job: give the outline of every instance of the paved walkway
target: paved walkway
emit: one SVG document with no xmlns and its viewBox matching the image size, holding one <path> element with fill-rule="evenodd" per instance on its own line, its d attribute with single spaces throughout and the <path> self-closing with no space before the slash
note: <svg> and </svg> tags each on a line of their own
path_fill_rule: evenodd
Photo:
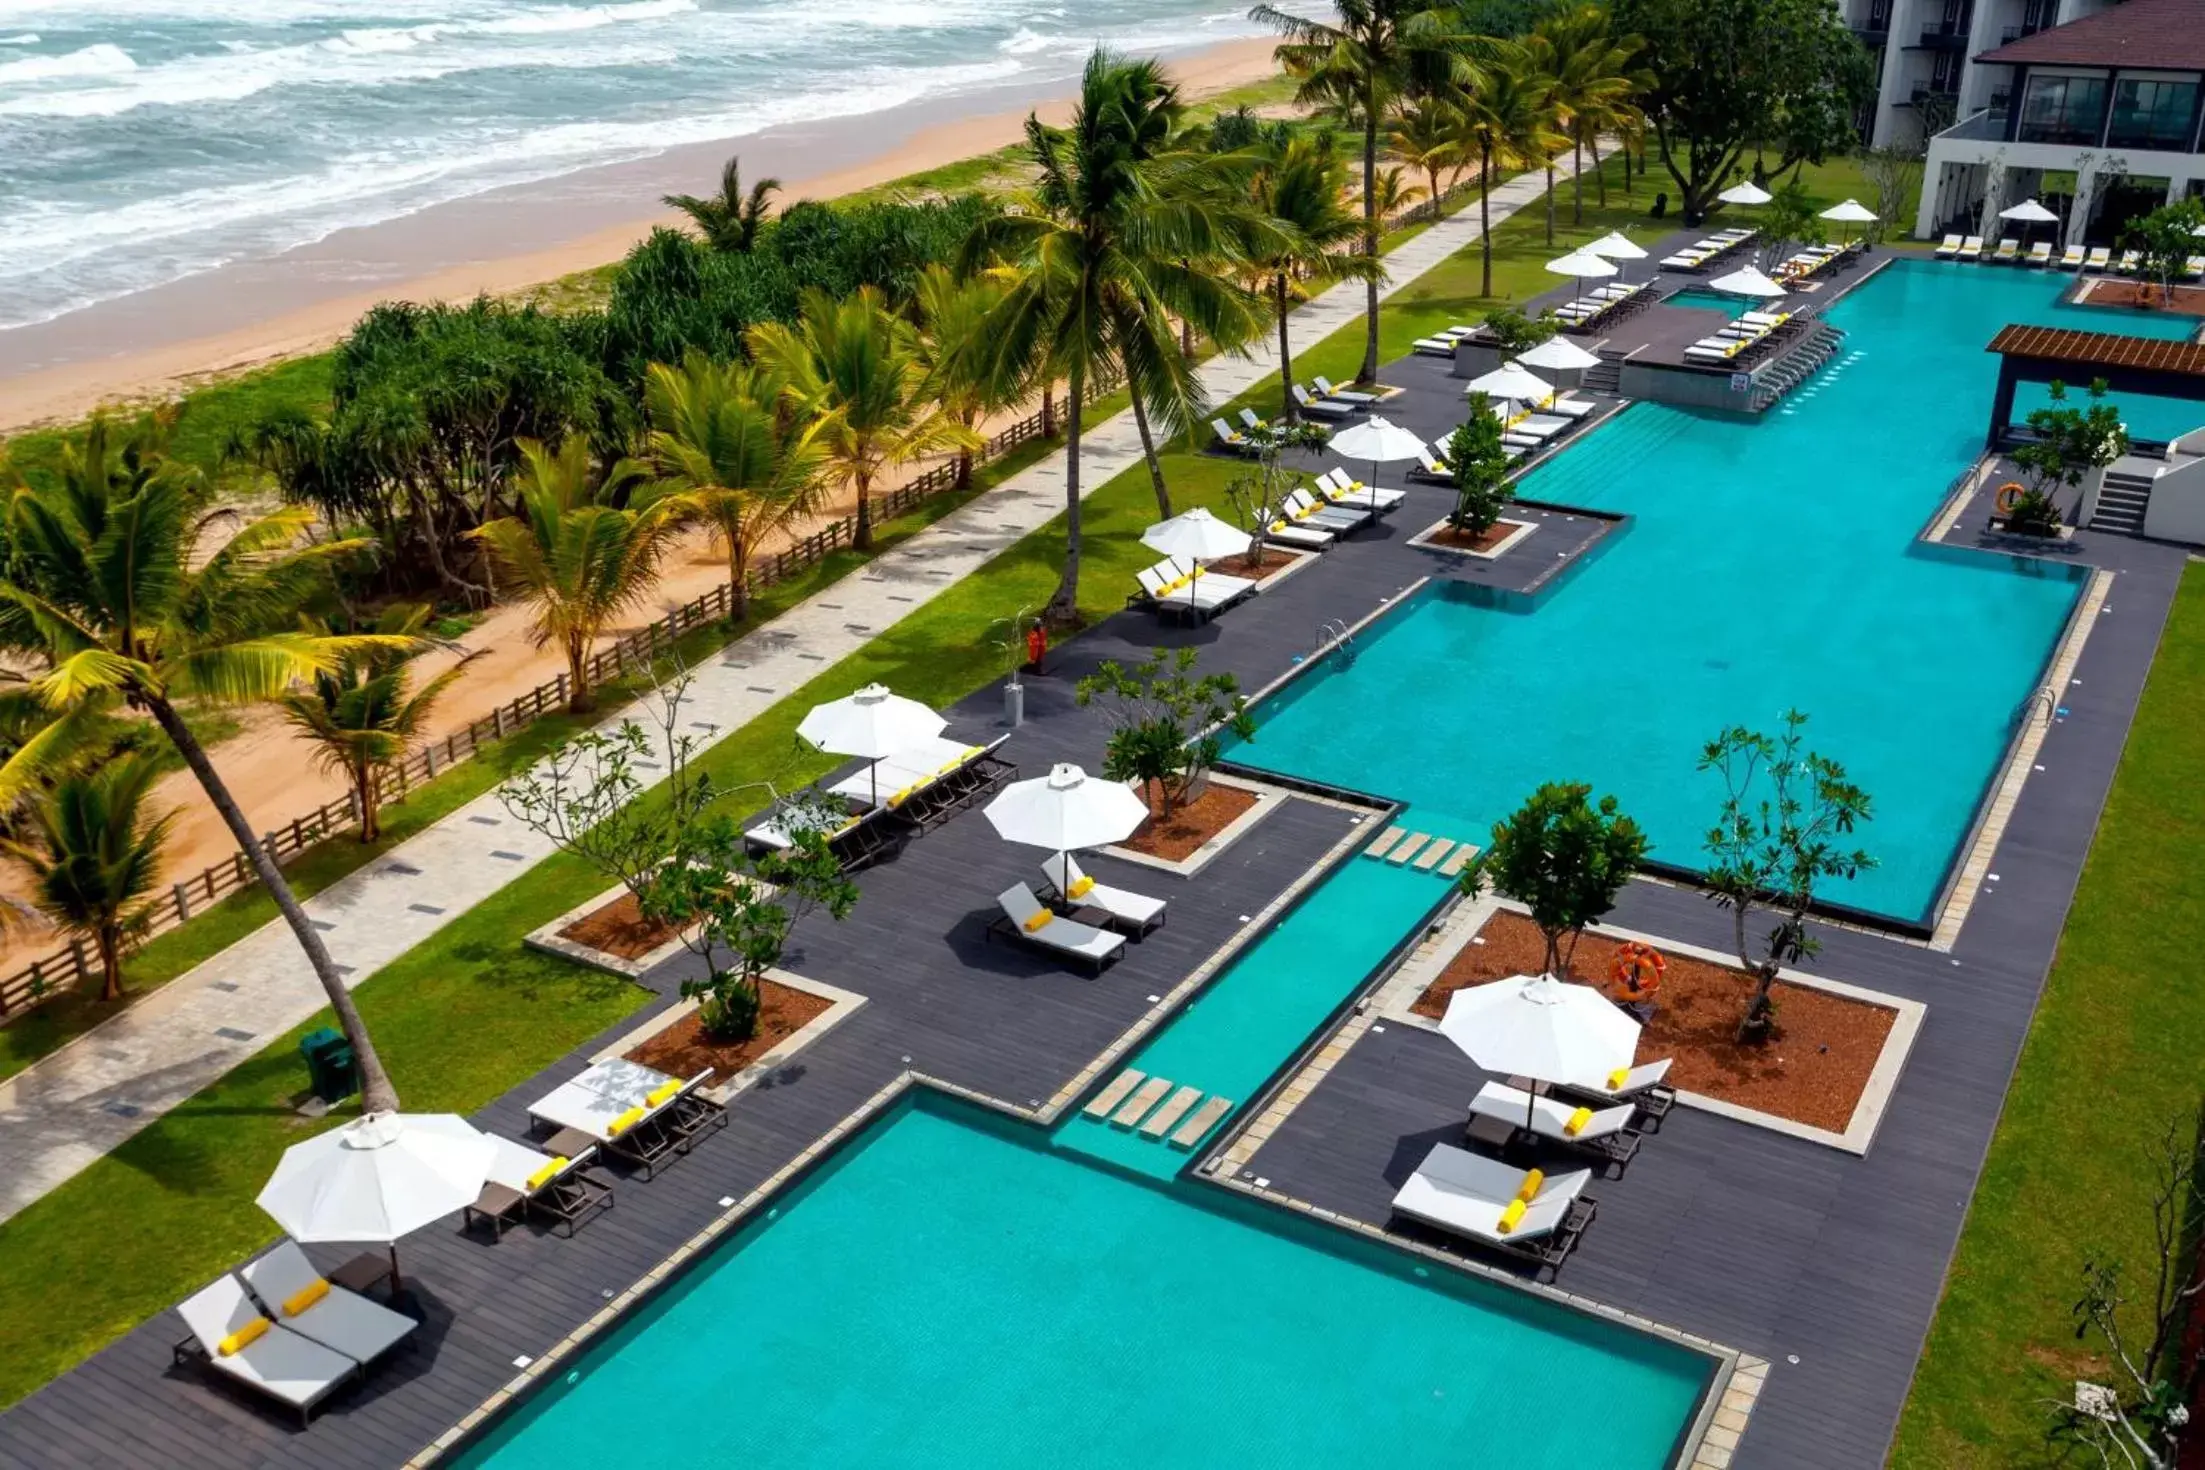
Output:
<svg viewBox="0 0 2205 1470">
<path fill-rule="evenodd" d="M 0 1220 L 13 1215 L 325 1006 L 325 996 L 285 925 L 274 921 L 0 1086 Z M 1062 507 L 1065 461 L 1059 450 L 797 607 L 731 644 L 694 673 L 684 712 L 698 733 L 739 728 L 1055 516 Z M 513 820 L 494 793 L 485 795 L 308 901 L 306 908 L 353 984 L 371 975 L 552 854 L 550 844 Z M 1434 226 L 1390 253 L 1388 297 L 1479 238 L 1474 208 Z M 1083 435 L 1082 481 L 1096 488 L 1140 461 L 1139 439 L 1130 413 L 1122 413 Z M 1364 287 L 1351 281 L 1333 289 L 1293 313 L 1293 340 L 1306 347 L 1362 316 Z M 1215 401 L 1227 401 L 1276 373 L 1276 353 L 1266 346 L 1245 357 L 1213 359 L 1202 378 Z M 1496 222 L 1539 199 L 1542 180 L 1530 173 L 1495 189 L 1491 203 Z"/>
</svg>

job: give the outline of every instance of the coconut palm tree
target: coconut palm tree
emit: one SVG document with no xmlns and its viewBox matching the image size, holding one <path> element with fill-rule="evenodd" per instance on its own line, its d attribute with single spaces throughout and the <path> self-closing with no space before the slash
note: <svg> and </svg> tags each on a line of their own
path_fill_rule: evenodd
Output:
<svg viewBox="0 0 2205 1470">
<path fill-rule="evenodd" d="M 1386 150 L 1403 165 L 1425 175 L 1427 199 L 1440 201 L 1463 172 L 1470 151 L 1455 103 L 1446 92 L 1429 92 L 1397 102 L 1386 135 Z M 1441 182 L 1442 173 L 1449 177 L 1444 188 Z"/>
<path fill-rule="evenodd" d="M 817 435 L 829 479 L 856 490 L 856 521 L 853 543 L 860 550 L 872 547 L 871 489 L 881 474 L 933 452 L 964 447 L 977 439 L 927 394 L 927 370 L 912 326 L 891 309 L 877 288 L 866 286 L 839 301 L 818 287 L 805 290 L 796 323 L 765 323 L 750 329 L 752 356 L 778 378 L 786 406 L 795 413 L 818 416 Z"/>
<path fill-rule="evenodd" d="M 1512 45 L 1497 52 L 1484 66 L 1482 84 L 1464 94 L 1463 125 L 1479 159 L 1482 282 L 1480 296 L 1492 296 L 1492 251 L 1489 201 L 1494 170 L 1523 167 L 1564 146 L 1564 140 L 1551 129 L 1545 96 L 1548 87 L 1520 48 Z"/>
<path fill-rule="evenodd" d="M 62 931 L 92 943 L 102 974 L 101 1002 L 118 1000 L 123 990 L 123 962 L 128 948 L 150 928 L 151 908 L 145 900 L 156 888 L 165 844 L 175 820 L 175 812 L 149 813 L 144 801 L 161 770 L 143 756 L 126 755 L 109 760 L 96 770 L 69 775 L 25 805 L 26 831 L 0 840 L 0 853 L 29 879 L 33 906 Z"/>
<path fill-rule="evenodd" d="M 289 724 L 315 747 L 315 759 L 323 768 L 344 777 L 353 792 L 360 819 L 358 841 L 368 844 L 380 838 L 380 793 L 387 771 L 404 758 L 442 696 L 483 651 L 469 652 L 455 664 L 417 689 L 412 686 L 408 662 L 429 646 L 422 633 L 432 611 L 428 606 L 399 604 L 386 610 L 372 629 L 377 634 L 415 642 L 412 648 L 377 647 L 345 660 L 336 667 L 317 673 L 306 687 L 288 693 L 279 701 Z"/>
<path fill-rule="evenodd" d="M 693 350 L 678 371 L 664 364 L 651 365 L 646 388 L 650 452 L 663 478 L 658 489 L 685 519 L 709 525 L 726 550 L 731 619 L 741 620 L 748 612 L 750 559 L 767 537 L 815 512 L 820 506 L 824 457 L 820 419 L 785 414 L 778 384 L 760 369 L 741 363 L 720 364 Z"/>
<path fill-rule="evenodd" d="M 178 709 L 180 699 L 260 703 L 371 649 L 411 646 L 379 635 L 326 636 L 298 630 L 299 610 L 327 590 L 331 569 L 369 553 L 359 540 L 304 541 L 313 513 L 293 507 L 244 523 L 210 552 L 215 530 L 235 519 L 229 513 L 197 514 L 192 474 L 173 467 L 158 451 L 156 434 L 133 437 L 114 464 L 96 465 L 89 441 L 82 463 L 92 471 L 17 489 L 10 504 L 11 565 L 0 585 L 0 639 L 37 671 L 26 675 L 55 718 L 0 766 L 0 806 L 21 799 L 42 776 L 72 759 L 119 701 L 150 714 L 190 769 L 299 941 L 355 1053 L 368 1109 L 394 1110 L 398 1098 L 326 946 Z"/>
<path fill-rule="evenodd" d="M 1002 377 L 986 346 L 987 317 L 1001 301 L 1005 283 L 989 275 L 961 278 L 945 264 L 935 263 L 920 274 L 914 297 L 920 353 L 926 369 L 927 390 L 962 427 L 974 432 L 982 415 L 1009 409 L 1021 400 L 1028 385 Z M 959 491 L 970 488 L 976 444 L 966 444 L 959 451 L 956 484 Z"/>
<path fill-rule="evenodd" d="M 1259 3 L 1249 12 L 1250 18 L 1275 30 L 1285 38 L 1274 54 L 1288 75 L 1298 79 L 1297 102 L 1327 107 L 1362 132 L 1364 253 L 1375 261 L 1379 254 L 1381 220 L 1377 208 L 1378 155 L 1384 118 L 1398 99 L 1423 85 L 1469 80 L 1470 66 L 1450 28 L 1447 10 L 1419 0 L 1334 0 L 1334 19 L 1322 22 Z M 1379 281 L 1368 279 L 1365 353 L 1358 380 L 1375 381 L 1379 364 Z"/>
<path fill-rule="evenodd" d="M 627 493 L 648 478 L 645 466 L 623 459 L 597 473 L 585 437 L 573 434 L 556 452 L 533 440 L 521 440 L 517 514 L 486 523 L 470 534 L 483 543 L 508 590 L 535 607 L 529 633 L 537 647 L 558 643 L 567 661 L 570 712 L 586 712 L 594 702 L 589 680 L 590 653 L 597 637 L 616 617 L 645 598 L 656 582 L 659 566 L 679 524 L 678 508 L 667 500 L 635 509 L 623 505 Z"/>
<path fill-rule="evenodd" d="M 1347 163 L 1339 154 L 1333 134 L 1293 137 L 1257 175 L 1254 188 L 1258 208 L 1290 231 L 1277 250 L 1250 263 L 1270 299 L 1277 326 L 1283 417 L 1298 418 L 1289 330 L 1290 294 L 1298 283 L 1320 285 L 1343 279 L 1366 279 L 1371 272 L 1383 273 L 1383 264 L 1352 250 L 1361 230 L 1359 215 L 1344 202 L 1348 181 Z"/>
<path fill-rule="evenodd" d="M 670 194 L 662 197 L 662 203 L 688 216 L 705 242 L 715 251 L 746 254 L 754 248 L 768 213 L 770 198 L 781 188 L 778 178 L 759 179 L 746 193 L 742 185 L 739 156 L 731 155 L 723 166 L 719 193 L 709 196 Z"/>
<path fill-rule="evenodd" d="M 1632 101 L 1640 83 L 1630 64 L 1641 44 L 1637 37 L 1616 38 L 1611 34 L 1609 13 L 1602 7 L 1586 5 L 1542 19 L 1528 42 L 1528 50 L 1548 87 L 1555 128 L 1569 140 L 1576 166 L 1573 178 L 1573 223 L 1581 224 L 1585 150 L 1592 148 L 1594 167 L 1598 169 L 1598 140 L 1603 131 L 1636 132 L 1643 124 L 1643 115 Z M 1552 159 L 1548 163 L 1548 243 L 1553 243 Z"/>
<path fill-rule="evenodd" d="M 1247 207 L 1248 156 L 1177 149 L 1153 151 L 1158 111 L 1176 104 L 1156 62 L 1127 60 L 1100 49 L 1088 59 L 1071 125 L 1060 131 L 1029 115 L 1025 136 L 1037 183 L 1011 210 L 981 223 L 966 243 L 964 272 L 993 271 L 1006 288 L 983 333 L 997 377 L 1066 382 L 1066 555 L 1060 581 L 1042 616 L 1060 627 L 1076 620 L 1082 536 L 1080 451 L 1086 393 L 1096 381 L 1123 376 L 1140 411 L 1173 437 L 1199 422 L 1208 400 L 1172 328 L 1175 316 L 1220 345 L 1243 343 L 1261 329 L 1263 319 L 1254 296 L 1219 272 L 1217 265 L 1266 253 L 1285 233 Z"/>
</svg>

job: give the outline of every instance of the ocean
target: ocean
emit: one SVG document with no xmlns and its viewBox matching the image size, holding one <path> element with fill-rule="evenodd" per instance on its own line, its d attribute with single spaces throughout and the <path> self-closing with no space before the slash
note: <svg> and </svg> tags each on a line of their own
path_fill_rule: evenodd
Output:
<svg viewBox="0 0 2205 1470">
<path fill-rule="evenodd" d="M 477 193 L 789 124 L 870 115 L 919 101 L 1073 75 L 1096 41 L 1137 52 L 1191 48 L 1258 33 L 1241 8 L 1213 0 L 1093 0 L 1051 8 L 1020 0 L 628 0 L 591 4 L 517 0 L 0 0 L 0 334 L 237 262 L 267 259 L 347 227 L 379 223 Z M 689 187 L 702 194 L 717 183 L 708 173 Z"/>
</svg>

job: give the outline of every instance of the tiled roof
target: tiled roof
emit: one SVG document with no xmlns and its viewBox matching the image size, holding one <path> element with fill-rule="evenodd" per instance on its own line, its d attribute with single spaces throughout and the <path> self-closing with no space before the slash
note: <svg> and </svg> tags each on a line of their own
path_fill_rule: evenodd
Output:
<svg viewBox="0 0 2205 1470">
<path fill-rule="evenodd" d="M 2205 72 L 2205 0 L 2127 0 L 2101 12 L 2030 35 L 1980 55 L 1978 61 L 2003 64 L 2123 67 Z"/>
<path fill-rule="evenodd" d="M 2080 367 L 2125 368 L 2205 377 L 2205 346 L 2187 342 L 2036 326 L 2008 325 L 1995 336 L 1986 350 L 2003 355 L 2051 361 Z"/>
</svg>

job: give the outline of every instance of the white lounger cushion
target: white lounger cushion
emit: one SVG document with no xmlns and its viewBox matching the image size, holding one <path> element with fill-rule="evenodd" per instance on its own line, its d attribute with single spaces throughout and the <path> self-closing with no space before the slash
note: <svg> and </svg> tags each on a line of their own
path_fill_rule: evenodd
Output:
<svg viewBox="0 0 2205 1470">
<path fill-rule="evenodd" d="M 1266 527 L 1264 534 L 1266 540 L 1276 543 L 1320 550 L 1331 546 L 1336 538 L 1332 533 L 1313 526 L 1300 526 L 1281 518 Z"/>
<path fill-rule="evenodd" d="M 225 1355 L 219 1351 L 219 1343 L 263 1314 L 235 1276 L 225 1275 L 176 1308 L 216 1370 L 303 1410 L 319 1400 L 358 1369 L 356 1362 L 277 1323 L 239 1351 Z"/>
<path fill-rule="evenodd" d="M 1335 388 L 1325 376 L 1317 375 L 1312 380 L 1319 391 L 1327 397 L 1351 404 L 1373 404 L 1380 401 L 1379 395 Z"/>
<path fill-rule="evenodd" d="M 553 1160 L 552 1156 L 500 1135 L 486 1133 L 496 1150 L 486 1181 L 524 1194 L 530 1193 L 528 1181 Z"/>
<path fill-rule="evenodd" d="M 1564 1142 L 1594 1141 L 1623 1131 L 1636 1111 L 1633 1105 L 1626 1103 L 1595 1111 L 1583 1127 L 1573 1134 L 1567 1131 L 1568 1122 L 1578 1109 L 1566 1102 L 1542 1096 L 1534 1102 L 1525 1092 L 1498 1082 L 1486 1082 L 1471 1104 L 1471 1112 L 1522 1125 L 1530 1111 L 1532 1131 L 1542 1137 Z"/>
<path fill-rule="evenodd" d="M 1074 895 L 1071 890 L 1088 876 L 1069 853 L 1059 853 L 1044 861 L 1042 871 L 1068 902 L 1093 906 L 1124 922 L 1145 926 L 1164 913 L 1168 901 L 1143 895 L 1095 881 L 1080 894 Z"/>
<path fill-rule="evenodd" d="M 1023 937 L 1037 944 L 1099 963 L 1122 950 L 1126 942 L 1123 937 L 1053 914 L 1044 925 L 1030 931 L 1026 926 L 1035 915 L 1047 912 L 1027 886 L 1020 882 L 998 896 L 999 904 Z"/>
<path fill-rule="evenodd" d="M 283 1304 L 322 1277 L 294 1241 L 286 1240 L 239 1272 L 277 1324 L 362 1363 L 371 1361 L 412 1333 L 418 1324 L 412 1319 L 333 1283 L 322 1297 L 297 1315 L 285 1314 Z"/>
<path fill-rule="evenodd" d="M 1345 468 L 1336 467 L 1316 480 L 1330 502 L 1370 509 L 1390 509 L 1405 500 L 1407 492 L 1382 487 L 1360 486 Z"/>
<path fill-rule="evenodd" d="M 1321 417 L 1338 419 L 1352 416 L 1356 409 L 1346 404 L 1319 401 L 1311 397 L 1301 385 L 1294 385 L 1291 392 L 1297 404 L 1303 412 Z"/>
<path fill-rule="evenodd" d="M 1455 1232 L 1503 1244 L 1519 1242 L 1553 1232 L 1566 1218 L 1570 1206 L 1590 1178 L 1590 1169 L 1546 1177 L 1514 1228 L 1504 1233 L 1499 1228 L 1500 1218 L 1521 1189 L 1527 1174 L 1506 1164 L 1445 1143 L 1436 1143 L 1391 1203 L 1398 1213 Z"/>
<path fill-rule="evenodd" d="M 1585 1095 L 1618 1100 L 1629 1098 L 1663 1081 L 1673 1064 L 1673 1058 L 1665 1058 L 1633 1067 L 1627 1072 L 1622 1086 L 1617 1088 L 1581 1086 L 1573 1090 Z"/>
<path fill-rule="evenodd" d="M 528 1107 L 530 1116 L 558 1128 L 573 1128 L 600 1142 L 608 1142 L 613 1136 L 609 1131 L 611 1122 L 637 1104 L 611 1098 L 577 1081 L 568 1081 Z"/>
</svg>

